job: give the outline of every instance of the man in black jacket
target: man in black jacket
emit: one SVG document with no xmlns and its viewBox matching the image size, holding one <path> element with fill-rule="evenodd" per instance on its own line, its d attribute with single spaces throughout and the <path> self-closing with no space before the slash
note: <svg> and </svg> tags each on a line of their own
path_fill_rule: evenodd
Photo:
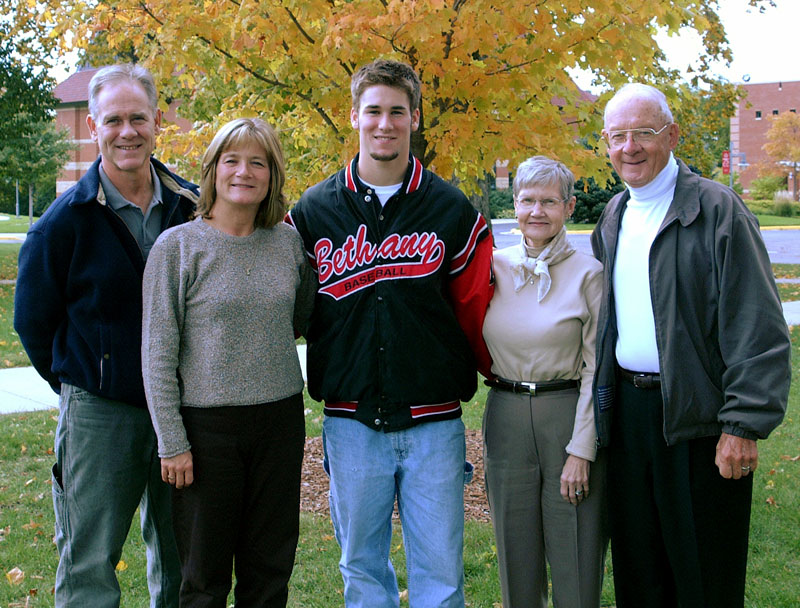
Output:
<svg viewBox="0 0 800 608">
<path fill-rule="evenodd" d="M 758 463 L 757 439 L 764 439 L 781 422 L 786 408 L 790 373 L 790 343 L 770 264 L 755 218 L 731 189 L 695 174 L 672 154 L 680 135 L 663 93 L 647 85 L 631 84 L 622 88 L 606 106 L 604 132 L 612 165 L 628 187 L 608 203 L 592 236 L 594 253 L 604 264 L 604 289 L 599 318 L 595 386 L 596 419 L 600 444 L 609 446 L 609 513 L 617 606 L 628 607 L 734 608 L 743 605 L 753 475 Z"/>
<path fill-rule="evenodd" d="M 135 510 L 141 505 L 142 534 L 147 546 L 149 587 L 153 606 L 177 606 L 180 577 L 177 551 L 172 533 L 169 486 L 162 482 L 156 440 L 145 402 L 141 369 L 141 281 L 147 255 L 159 233 L 190 218 L 197 195 L 195 186 L 172 174 L 151 156 L 161 121 L 155 85 L 149 72 L 140 66 L 116 65 L 100 69 L 90 81 L 88 127 L 101 155 L 79 182 L 56 200 L 29 232 L 20 252 L 15 308 L 15 327 L 37 371 L 60 395 L 52 484 L 56 523 L 56 541 L 60 556 L 55 588 L 55 606 L 119 607 L 120 593 L 115 571 Z"/>
<path fill-rule="evenodd" d="M 362 68 L 352 78 L 351 124 L 359 133 L 360 153 L 341 171 L 308 190 L 286 218 L 300 233 L 320 283 L 308 336 L 309 395 L 325 402 L 324 438 L 326 461 L 331 478 L 331 515 L 342 552 L 340 563 L 347 607 L 397 606 L 397 583 L 389 557 L 392 509 L 397 498 L 405 542 L 410 604 L 414 607 L 463 607 L 463 494 L 465 447 L 460 401 L 470 400 L 476 389 L 476 365 L 482 351 L 481 325 L 490 294 L 491 241 L 486 223 L 461 192 L 427 170 L 410 153 L 411 134 L 420 124 L 420 81 L 412 69 L 403 63 L 379 60 Z"/>
</svg>

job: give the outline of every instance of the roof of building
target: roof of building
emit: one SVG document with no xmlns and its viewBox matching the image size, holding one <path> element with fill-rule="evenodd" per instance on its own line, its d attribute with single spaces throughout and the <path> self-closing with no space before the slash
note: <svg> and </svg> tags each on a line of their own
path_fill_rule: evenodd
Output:
<svg viewBox="0 0 800 608">
<path fill-rule="evenodd" d="M 67 103 L 88 102 L 88 86 L 92 76 L 101 68 L 86 68 L 79 71 L 57 85 L 54 90 L 54 96 L 62 103 Z"/>
</svg>

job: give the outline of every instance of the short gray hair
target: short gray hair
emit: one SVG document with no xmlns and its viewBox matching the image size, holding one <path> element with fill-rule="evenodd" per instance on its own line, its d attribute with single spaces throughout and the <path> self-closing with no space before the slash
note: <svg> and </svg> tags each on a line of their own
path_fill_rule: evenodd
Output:
<svg viewBox="0 0 800 608">
<path fill-rule="evenodd" d="M 518 166 L 513 183 L 513 192 L 515 200 L 522 189 L 543 186 L 556 185 L 560 190 L 562 200 L 567 200 L 573 195 L 575 179 L 571 170 L 562 162 L 543 156 L 534 156 L 524 161 Z"/>
<path fill-rule="evenodd" d="M 117 64 L 102 68 L 95 73 L 89 84 L 89 112 L 93 119 L 98 119 L 97 99 L 103 87 L 116 82 L 124 80 L 135 83 L 142 87 L 147 96 L 150 107 L 154 114 L 157 110 L 158 98 L 157 90 L 151 73 L 145 68 L 136 64 Z"/>
<path fill-rule="evenodd" d="M 652 86 L 640 83 L 628 83 L 620 88 L 612 98 L 607 102 L 604 113 L 604 126 L 607 122 L 607 117 L 611 109 L 620 102 L 632 99 L 642 99 L 650 101 L 657 105 L 664 119 L 670 123 L 674 122 L 673 115 L 669 107 L 666 97 L 663 92 Z"/>
</svg>

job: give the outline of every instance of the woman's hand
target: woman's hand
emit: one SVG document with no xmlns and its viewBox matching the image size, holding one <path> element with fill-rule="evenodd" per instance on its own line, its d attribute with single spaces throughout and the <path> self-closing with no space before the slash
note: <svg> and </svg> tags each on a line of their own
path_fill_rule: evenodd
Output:
<svg viewBox="0 0 800 608">
<path fill-rule="evenodd" d="M 163 481 L 172 485 L 179 489 L 190 486 L 193 482 L 193 464 L 191 451 L 187 451 L 173 457 L 161 459 L 161 473 Z"/>
<path fill-rule="evenodd" d="M 564 465 L 561 476 L 561 494 L 564 499 L 574 505 L 578 505 L 584 499 L 588 496 L 589 490 L 589 479 L 590 461 L 573 455 L 569 455 Z"/>
</svg>

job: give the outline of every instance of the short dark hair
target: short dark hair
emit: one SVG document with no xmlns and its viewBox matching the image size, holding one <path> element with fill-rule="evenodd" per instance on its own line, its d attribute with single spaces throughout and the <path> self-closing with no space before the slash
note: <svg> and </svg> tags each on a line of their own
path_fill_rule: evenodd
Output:
<svg viewBox="0 0 800 608">
<path fill-rule="evenodd" d="M 392 60 L 378 59 L 362 67 L 352 76 L 351 85 L 352 107 L 358 109 L 361 95 L 367 88 L 377 85 L 383 85 L 400 89 L 406 93 L 409 99 L 411 113 L 420 107 L 421 99 L 421 82 L 413 68 L 407 64 Z"/>
<path fill-rule="evenodd" d="M 270 173 L 269 180 L 269 189 L 264 200 L 260 203 L 254 223 L 256 228 L 270 228 L 283 220 L 286 212 L 286 200 L 283 193 L 283 187 L 285 183 L 285 168 L 284 157 L 277 133 L 269 124 L 257 118 L 241 118 L 232 121 L 221 127 L 214 137 L 203 157 L 200 195 L 195 215 L 208 219 L 216 199 L 216 187 L 217 164 L 221 155 L 232 147 L 245 146 L 252 143 L 264 148 Z"/>
</svg>

